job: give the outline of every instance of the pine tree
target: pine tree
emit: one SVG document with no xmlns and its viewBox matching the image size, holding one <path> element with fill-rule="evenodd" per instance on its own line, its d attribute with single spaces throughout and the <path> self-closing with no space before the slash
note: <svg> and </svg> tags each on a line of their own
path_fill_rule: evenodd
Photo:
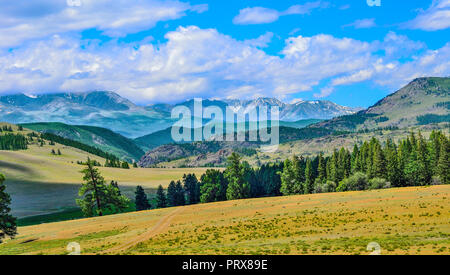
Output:
<svg viewBox="0 0 450 275">
<path fill-rule="evenodd" d="M 185 193 L 185 191 L 182 185 L 181 181 L 178 180 L 176 184 L 176 200 L 177 206 L 182 206 L 186 204 Z"/>
<path fill-rule="evenodd" d="M 148 198 L 142 186 L 137 186 L 135 193 L 135 198 L 136 210 L 138 211 L 147 210 L 151 208 L 151 206 L 149 203 Z"/>
<path fill-rule="evenodd" d="M 311 160 L 308 158 L 306 162 L 305 176 L 306 180 L 305 179 L 304 193 L 306 194 L 310 194 L 313 192 L 314 188 L 314 184 L 313 169 Z"/>
<path fill-rule="evenodd" d="M 369 175 L 370 178 L 376 178 L 374 177 L 386 179 L 387 178 L 386 169 L 386 160 L 384 154 L 378 141 L 377 141 L 373 143 L 372 152 L 373 152 L 372 163 L 371 171 Z"/>
<path fill-rule="evenodd" d="M 328 180 L 332 181 L 333 182 L 340 182 L 341 179 L 339 178 L 338 165 L 338 153 L 336 149 L 335 149 L 331 158 L 329 162 L 330 163 L 329 167 L 328 176 Z"/>
<path fill-rule="evenodd" d="M 292 162 L 292 168 L 294 176 L 294 179 L 293 194 L 302 194 L 306 191 L 304 189 L 305 175 L 305 169 L 306 165 L 305 161 L 303 157 L 298 157 L 294 155 Z"/>
<path fill-rule="evenodd" d="M 250 187 L 249 183 L 244 181 L 244 168 L 241 162 L 241 157 L 236 153 L 234 151 L 228 159 L 228 163 L 225 172 L 225 176 L 228 182 L 227 195 L 227 200 L 232 200 L 248 198 L 250 195 Z"/>
<path fill-rule="evenodd" d="M 441 140 L 440 142 L 441 136 L 441 132 L 437 132 L 434 129 L 430 135 L 430 140 L 429 149 L 430 155 L 429 160 L 430 158 L 430 163 L 433 173 L 434 174 L 438 174 L 438 165 L 440 156 L 441 146 Z"/>
<path fill-rule="evenodd" d="M 450 184 L 450 159 L 449 161 L 450 153 L 450 143 L 448 139 L 444 136 L 442 138 L 441 136 L 440 154 L 437 171 L 440 179 L 443 184 Z"/>
<path fill-rule="evenodd" d="M 169 206 L 177 206 L 178 204 L 178 198 L 176 185 L 175 181 L 171 181 L 167 189 L 167 202 Z"/>
<path fill-rule="evenodd" d="M 385 151 L 386 161 L 387 165 L 386 170 L 387 180 L 393 185 L 391 186 L 398 187 L 403 186 L 403 172 L 400 168 L 398 157 L 398 154 L 395 145 L 392 141 L 391 139 L 388 139 L 386 144 Z"/>
<path fill-rule="evenodd" d="M 133 162 L 133 168 L 138 168 L 138 166 L 136 162 Z"/>
<path fill-rule="evenodd" d="M 59 148 L 57 151 L 58 156 L 59 155 L 63 155 L 62 154 L 60 150 Z"/>
<path fill-rule="evenodd" d="M 432 171 L 430 168 L 428 147 L 420 131 L 419 131 L 417 139 L 417 147 L 416 145 L 417 151 L 418 161 L 420 162 L 420 166 L 424 168 L 419 172 L 421 172 L 421 176 L 420 176 L 423 180 L 424 181 L 420 184 L 423 185 L 428 185 L 431 183 L 432 175 Z"/>
<path fill-rule="evenodd" d="M 326 172 L 326 162 L 323 156 L 323 153 L 320 153 L 319 156 L 318 173 L 318 178 L 320 183 L 324 183 L 325 182 L 327 177 Z"/>
<path fill-rule="evenodd" d="M 87 167 L 81 171 L 84 175 L 83 178 L 84 182 L 79 190 L 79 195 L 81 198 L 76 200 L 77 203 L 81 208 L 86 217 L 90 217 L 96 215 L 102 216 L 106 210 L 115 213 L 124 211 L 128 206 L 129 202 L 128 198 L 120 195 L 120 191 L 116 185 L 111 184 L 107 186 L 104 179 L 99 172 L 97 168 L 94 168 L 94 163 L 88 158 L 86 165 Z"/>
<path fill-rule="evenodd" d="M 226 200 L 226 192 L 228 183 L 227 183 L 223 174 L 221 171 L 217 170 L 208 169 L 205 174 L 201 175 L 201 194 L 200 199 L 202 203 L 213 202 L 218 201 L 222 201 Z"/>
<path fill-rule="evenodd" d="M 295 186 L 296 184 L 295 175 L 292 162 L 288 159 L 286 159 L 283 166 L 283 170 L 280 174 L 281 180 L 281 185 L 280 192 L 285 196 L 292 195 L 296 193 L 296 189 Z"/>
<path fill-rule="evenodd" d="M 128 162 L 122 162 L 121 167 L 123 169 L 130 169 Z"/>
<path fill-rule="evenodd" d="M 184 189 L 187 195 L 187 199 L 186 203 L 189 204 L 197 204 L 200 200 L 200 188 L 199 183 L 195 174 L 189 174 L 183 176 L 183 181 Z"/>
<path fill-rule="evenodd" d="M 16 220 L 10 213 L 11 210 L 9 206 L 11 202 L 10 195 L 5 192 L 6 186 L 4 185 L 5 177 L 0 173 L 0 243 L 2 243 L 2 240 L 6 237 L 14 238 L 17 233 Z"/>
<path fill-rule="evenodd" d="M 161 186 L 160 184 L 157 190 L 156 199 L 156 207 L 159 208 L 163 208 L 167 207 L 167 201 L 163 186 L 162 188 L 162 184 Z"/>
</svg>

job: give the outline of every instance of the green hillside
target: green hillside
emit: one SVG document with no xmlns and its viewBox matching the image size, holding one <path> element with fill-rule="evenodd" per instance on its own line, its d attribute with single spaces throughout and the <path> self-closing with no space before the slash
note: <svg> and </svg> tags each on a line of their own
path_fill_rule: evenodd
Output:
<svg viewBox="0 0 450 275">
<path fill-rule="evenodd" d="M 170 144 L 176 142 L 172 139 L 171 132 L 171 127 L 163 130 L 147 135 L 137 138 L 133 141 L 146 151 L 158 147 L 162 145 Z M 298 132 L 302 133 L 302 131 L 297 131 L 297 129 L 301 129 L 318 122 L 323 121 L 318 119 L 308 119 L 306 120 L 302 120 L 291 122 L 283 121 L 279 121 L 280 129 L 287 130 L 282 133 L 296 133 Z M 285 134 L 282 138 L 286 139 L 286 141 L 296 137 L 293 136 L 289 137 L 289 136 Z M 250 123 L 246 122 L 245 127 L 248 131 L 249 127 L 249 124 Z M 224 125 L 224 130 L 229 128 L 229 124 Z M 237 128 L 236 123 L 233 127 Z M 270 124 L 270 122 L 267 123 Z"/>
<path fill-rule="evenodd" d="M 104 128 L 89 126 L 77 126 L 60 123 L 31 123 L 29 124 L 22 124 L 23 127 L 36 131 L 50 133 L 80 142 L 88 145 L 93 146 L 122 158 L 128 161 L 138 161 L 144 153 L 134 142 L 134 141 L 112 131 Z"/>
<path fill-rule="evenodd" d="M 356 114 L 340 117 L 319 123 L 313 126 L 324 127 L 330 129 L 342 131 L 352 131 L 367 130 L 390 127 L 407 128 L 413 126 L 450 122 L 449 110 L 450 94 L 450 77 L 442 78 L 432 77 L 434 78 L 420 78 L 416 79 L 403 88 L 381 100 L 373 106 Z"/>
</svg>

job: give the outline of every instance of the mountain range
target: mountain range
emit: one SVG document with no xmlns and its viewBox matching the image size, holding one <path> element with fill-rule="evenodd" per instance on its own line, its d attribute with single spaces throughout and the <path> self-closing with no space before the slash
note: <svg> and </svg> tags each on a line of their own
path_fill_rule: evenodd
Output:
<svg viewBox="0 0 450 275">
<path fill-rule="evenodd" d="M 280 143 L 296 140 L 313 139 L 321 137 L 336 135 L 345 135 L 351 132 L 376 130 L 382 128 L 397 129 L 410 129 L 417 126 L 433 124 L 436 129 L 449 128 L 450 116 L 449 112 L 450 106 L 450 78 L 418 78 L 396 92 L 386 97 L 367 109 L 356 113 L 337 117 L 309 125 L 299 129 L 292 127 L 280 127 Z M 139 163 L 143 167 L 153 166 L 161 162 L 166 162 L 171 159 L 179 161 L 184 165 L 199 166 L 220 165 L 232 151 L 223 146 L 217 152 L 206 152 L 200 155 L 194 150 L 190 151 L 178 144 L 169 144 L 149 150 Z M 135 140 L 139 143 L 143 144 L 160 139 L 165 132 L 158 132 L 160 136 L 151 135 Z M 174 157 L 166 152 L 175 152 Z M 246 148 L 254 148 L 249 144 Z"/>
<path fill-rule="evenodd" d="M 174 107 L 182 105 L 192 109 L 194 100 L 188 101 L 173 105 L 167 104 L 156 104 L 148 106 L 139 106 L 113 92 L 96 91 L 83 93 L 66 93 L 37 95 L 15 94 L 0 97 L 0 121 L 12 123 L 60 122 L 66 124 L 96 126 L 106 128 L 130 138 L 135 138 L 166 129 L 172 126 L 174 122 L 171 118 L 171 111 Z M 274 98 L 259 98 L 254 100 L 203 100 L 203 107 L 217 106 L 224 110 L 228 106 L 235 110 L 249 110 L 256 107 L 267 106 L 278 106 L 280 110 L 280 120 L 292 122 L 308 119 L 328 119 L 339 116 L 354 113 L 361 109 L 341 106 L 329 101 L 300 101 L 292 104 L 284 103 Z"/>
</svg>

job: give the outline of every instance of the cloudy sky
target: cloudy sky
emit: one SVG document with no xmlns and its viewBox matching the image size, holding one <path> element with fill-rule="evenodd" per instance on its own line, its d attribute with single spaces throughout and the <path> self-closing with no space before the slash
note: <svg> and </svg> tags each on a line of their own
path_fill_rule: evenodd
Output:
<svg viewBox="0 0 450 275">
<path fill-rule="evenodd" d="M 369 6 L 366 0 L 279 0 L 178 1 L 144 0 L 39 0 L 20 1 L 0 0 L 0 94 L 22 93 L 31 94 L 101 90 L 114 91 L 139 104 L 167 102 L 172 103 L 195 97 L 208 98 L 236 98 L 275 97 L 288 102 L 300 99 L 327 99 L 343 105 L 367 107 L 417 77 L 426 76 L 450 76 L 450 0 L 419 0 L 413 1 L 381 0 L 381 7 Z"/>
</svg>

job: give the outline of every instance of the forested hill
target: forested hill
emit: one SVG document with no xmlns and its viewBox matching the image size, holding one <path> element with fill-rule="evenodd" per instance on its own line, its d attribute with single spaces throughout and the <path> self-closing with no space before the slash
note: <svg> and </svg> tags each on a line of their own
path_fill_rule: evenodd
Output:
<svg viewBox="0 0 450 275">
<path fill-rule="evenodd" d="M 104 128 L 89 126 L 76 126 L 59 123 L 33 123 L 31 124 L 23 124 L 22 126 L 29 129 L 40 132 L 53 134 L 91 146 L 96 147 L 106 152 L 108 152 L 130 162 L 137 161 L 145 154 L 134 142 L 134 141 L 112 131 Z"/>
<path fill-rule="evenodd" d="M 450 122 L 449 108 L 450 106 L 450 77 L 441 78 L 433 77 L 431 78 L 420 78 L 416 79 L 403 88 L 381 100 L 373 106 L 365 110 L 352 115 L 344 116 L 325 121 L 314 125 L 314 127 L 323 127 L 335 130 L 354 131 L 366 129 L 371 129 L 392 127 L 405 128 L 418 125 L 423 125 L 437 123 L 446 123 Z"/>
</svg>

